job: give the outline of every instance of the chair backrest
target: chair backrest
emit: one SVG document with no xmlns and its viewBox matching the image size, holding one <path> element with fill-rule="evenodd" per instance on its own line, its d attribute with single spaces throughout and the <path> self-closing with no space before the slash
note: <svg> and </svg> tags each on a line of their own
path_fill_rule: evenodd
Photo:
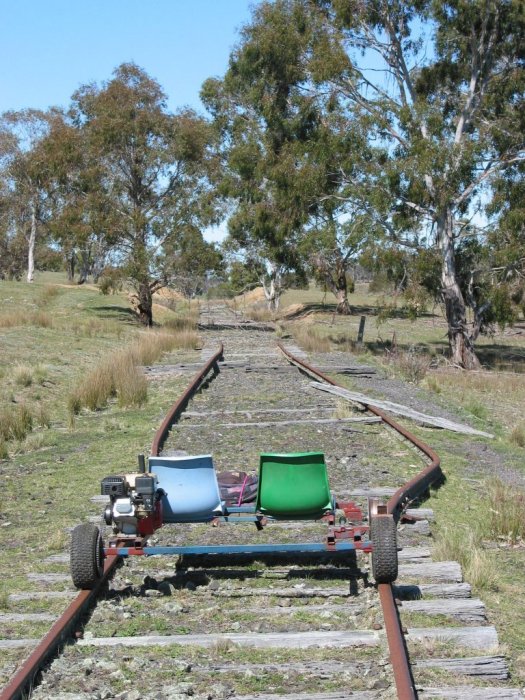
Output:
<svg viewBox="0 0 525 700">
<path fill-rule="evenodd" d="M 257 499 L 257 510 L 277 518 L 311 518 L 320 517 L 326 512 L 332 510 L 332 499 L 330 491 L 326 466 L 323 453 L 309 452 L 305 453 L 273 454 L 261 454 L 260 459 L 259 481 Z"/>
<path fill-rule="evenodd" d="M 223 508 L 215 469 L 211 455 L 201 455 L 197 456 L 165 457 L 149 457 L 149 470 L 157 475 L 159 487 L 167 493 L 162 497 L 163 517 L 163 523 L 188 522 L 201 522 L 208 521 L 223 513 Z"/>
</svg>

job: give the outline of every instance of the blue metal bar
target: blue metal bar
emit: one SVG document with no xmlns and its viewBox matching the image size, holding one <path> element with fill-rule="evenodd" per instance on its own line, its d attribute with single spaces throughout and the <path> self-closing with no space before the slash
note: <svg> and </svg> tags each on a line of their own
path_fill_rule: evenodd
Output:
<svg viewBox="0 0 525 700">
<path fill-rule="evenodd" d="M 325 552 L 334 551 L 333 549 L 328 549 L 327 544 L 313 543 L 298 543 L 296 544 L 275 544 L 253 545 L 207 546 L 190 546 L 182 547 L 172 546 L 144 547 L 142 551 L 146 556 L 157 555 L 203 555 L 226 554 L 250 554 L 291 552 L 295 553 L 308 552 Z M 339 552 L 344 551 L 354 551 L 356 548 L 354 542 L 337 542 L 334 550 Z M 134 548 L 123 547 L 117 549 L 115 553 L 119 556 L 125 557 L 129 555 L 129 550 L 138 551 Z"/>
<path fill-rule="evenodd" d="M 256 510 L 255 505 L 251 506 L 225 506 L 225 514 L 236 513 L 246 513 L 255 514 Z"/>
</svg>

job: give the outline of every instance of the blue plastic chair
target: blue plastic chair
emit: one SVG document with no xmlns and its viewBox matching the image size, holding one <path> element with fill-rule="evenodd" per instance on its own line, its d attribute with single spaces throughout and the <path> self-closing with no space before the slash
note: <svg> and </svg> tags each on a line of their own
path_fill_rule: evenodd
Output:
<svg viewBox="0 0 525 700">
<path fill-rule="evenodd" d="M 163 523 L 205 522 L 223 514 L 224 510 L 219 488 L 215 469 L 211 455 L 202 455 L 198 456 L 166 457 L 149 457 L 149 471 L 157 475 L 158 485 L 167 493 L 162 497 L 163 516 Z"/>
</svg>

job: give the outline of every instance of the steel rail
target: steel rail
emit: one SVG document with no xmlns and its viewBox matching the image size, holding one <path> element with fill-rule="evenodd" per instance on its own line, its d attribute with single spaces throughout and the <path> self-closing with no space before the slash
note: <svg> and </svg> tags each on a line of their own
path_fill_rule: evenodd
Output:
<svg viewBox="0 0 525 700">
<path fill-rule="evenodd" d="M 172 406 L 169 410 L 161 425 L 155 434 L 152 445 L 151 452 L 152 456 L 159 456 L 164 442 L 172 425 L 184 410 L 188 402 L 200 386 L 204 379 L 212 369 L 216 367 L 217 362 L 223 357 L 223 344 L 221 343 L 218 350 L 212 355 L 202 368 L 194 376 L 182 395 Z"/>
<path fill-rule="evenodd" d="M 10 681 L 0 692 L 0 700 L 19 700 L 27 692 L 38 673 L 72 634 L 74 627 L 91 606 L 119 560 L 119 556 L 110 555 L 106 559 L 102 578 L 93 589 L 81 591 L 57 620 L 23 663 Z M 378 587 L 384 615 L 385 625 L 398 696 L 402 700 L 415 700 L 416 694 L 391 585 L 382 583 Z M 430 448 L 372 404 L 365 404 L 366 408 L 376 415 L 420 449 L 432 461 L 428 467 L 398 490 L 387 503 L 387 509 L 397 521 L 409 502 L 424 493 L 432 483 L 443 479 L 438 455 Z M 223 343 L 220 347 L 194 376 L 182 395 L 169 410 L 152 443 L 152 454 L 158 456 L 171 426 L 184 410 L 188 402 L 201 385 L 205 378 L 223 356 Z M 334 386 L 340 386 L 326 375 L 293 355 L 278 342 L 279 348 L 290 361 L 308 373 Z"/>
<path fill-rule="evenodd" d="M 48 633 L 44 636 L 19 668 L 8 684 L 0 692 L 0 700 L 18 700 L 26 696 L 38 673 L 42 668 L 57 652 L 65 643 L 82 617 L 89 609 L 116 566 L 119 557 L 113 556 L 105 559 L 103 576 L 95 587 L 91 590 L 82 590 L 78 594 L 52 626 Z"/>
<path fill-rule="evenodd" d="M 38 673 L 49 660 L 57 653 L 74 631 L 75 626 L 95 601 L 98 594 L 110 576 L 121 556 L 109 555 L 105 560 L 103 576 L 93 589 L 80 591 L 66 609 L 54 623 L 49 631 L 40 641 L 20 667 L 7 685 L 0 692 L 0 700 L 20 700 L 30 689 Z M 223 344 L 221 343 L 218 349 L 194 376 L 182 395 L 178 400 L 169 410 L 162 424 L 155 434 L 152 446 L 152 454 L 158 456 L 171 426 L 182 412 L 192 396 L 198 389 L 205 378 L 223 355 Z"/>
<path fill-rule="evenodd" d="M 371 403 L 363 403 L 366 409 L 378 416 L 388 425 L 418 448 L 430 461 L 429 465 L 395 492 L 387 503 L 387 511 L 398 522 L 403 511 L 411 501 L 425 494 L 430 485 L 442 482 L 444 477 L 440 464 L 440 458 L 434 450 Z M 417 694 L 412 675 L 403 633 L 391 584 L 378 584 L 378 590 L 382 607 L 391 661 L 399 700 L 416 700 Z M 279 342 L 279 348 L 289 361 L 307 373 L 333 386 L 343 387 L 325 374 L 301 359 L 296 357 Z"/>
</svg>

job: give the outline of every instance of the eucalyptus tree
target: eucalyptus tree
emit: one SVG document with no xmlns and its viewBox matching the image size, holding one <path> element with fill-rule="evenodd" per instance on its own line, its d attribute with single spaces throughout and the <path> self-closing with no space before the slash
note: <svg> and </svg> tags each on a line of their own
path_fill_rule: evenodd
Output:
<svg viewBox="0 0 525 700">
<path fill-rule="evenodd" d="M 110 232 L 111 253 L 123 268 L 134 290 L 134 303 L 139 320 L 147 326 L 153 323 L 152 295 L 169 281 L 169 269 L 162 264 L 166 246 L 187 226 L 196 225 L 208 215 L 208 208 L 203 204 L 206 193 L 205 165 L 211 133 L 208 124 L 189 109 L 174 114 L 168 111 L 165 95 L 159 84 L 135 64 L 123 64 L 115 70 L 112 78 L 100 86 L 93 84 L 83 86 L 74 94 L 70 115 L 74 126 L 81 131 L 90 160 L 96 164 L 98 183 L 91 203 L 100 227 Z"/>
<path fill-rule="evenodd" d="M 8 227 L 12 232 L 11 237 L 24 236 L 27 242 L 27 281 L 32 282 L 34 278 L 35 262 L 35 248 L 38 232 L 44 232 L 48 214 L 48 190 L 49 170 L 45 150 L 43 144 L 53 122 L 58 117 L 55 110 L 46 111 L 27 109 L 16 112 L 12 111 L 3 114 L 0 121 L 0 170 L 4 182 L 3 205 L 7 215 Z"/>
<path fill-rule="evenodd" d="M 299 247 L 300 234 L 307 218 L 305 205 L 311 180 L 308 164 L 304 159 L 303 146 L 312 136 L 318 124 L 312 100 L 295 88 L 306 75 L 299 59 L 304 45 L 303 28 L 281 11 L 283 3 L 274 4 L 264 3 L 254 9 L 253 22 L 243 28 L 239 44 L 231 54 L 229 67 L 223 79 L 208 79 L 202 88 L 201 97 L 211 114 L 222 139 L 222 167 L 216 193 L 230 204 L 229 238 L 245 256 L 255 261 L 270 309 L 277 309 L 287 276 L 292 272 L 300 271 L 303 265 Z"/>
<path fill-rule="evenodd" d="M 369 143 L 377 153 L 363 165 L 362 173 L 344 173 L 350 200 L 356 188 L 368 190 L 368 202 L 374 209 L 378 201 L 390 201 L 390 213 L 384 218 L 384 231 L 396 245 L 425 245 L 439 252 L 441 268 L 438 294 L 444 306 L 453 363 L 470 369 L 479 365 L 473 346 L 488 313 L 494 315 L 494 304 L 478 305 L 468 287 L 468 275 L 460 274 L 459 258 L 468 238 L 486 242 L 484 212 L 494 181 L 525 158 L 524 118 L 524 6 L 520 0 L 359 0 L 297 0 L 301 7 L 310 9 L 313 32 L 310 48 L 310 83 L 321 100 L 336 102 L 339 109 L 347 113 L 349 129 L 358 121 L 367 130 Z"/>
<path fill-rule="evenodd" d="M 204 238 L 200 229 L 193 225 L 188 225 L 180 230 L 177 235 L 169 238 L 166 243 L 162 263 L 165 277 L 169 277 L 172 285 L 186 297 L 192 298 L 207 291 L 209 283 L 215 276 L 223 270 L 223 259 L 215 244 L 207 242 Z"/>
</svg>

